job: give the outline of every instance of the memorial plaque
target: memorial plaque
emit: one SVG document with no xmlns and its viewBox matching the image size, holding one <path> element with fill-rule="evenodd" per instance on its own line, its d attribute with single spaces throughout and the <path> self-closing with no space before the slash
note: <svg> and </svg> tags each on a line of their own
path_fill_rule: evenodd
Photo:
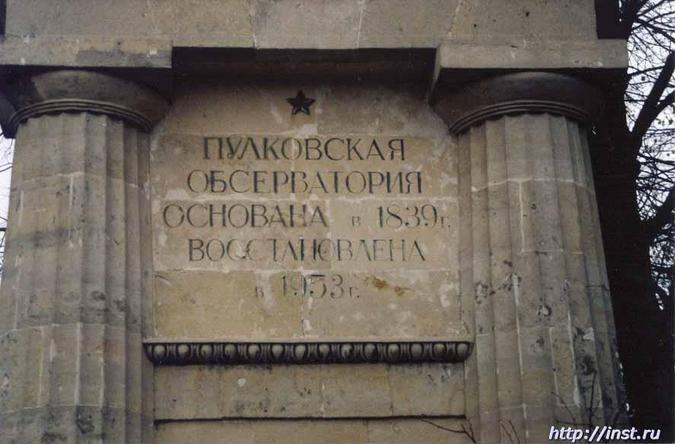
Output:
<svg viewBox="0 0 675 444">
<path fill-rule="evenodd" d="M 455 339 L 461 334 L 457 271 L 457 213 L 453 172 L 448 150 L 436 139 L 398 135 L 335 134 L 308 135 L 300 133 L 266 134 L 167 134 L 158 141 L 161 155 L 153 156 L 152 173 L 157 331 L 160 336 L 187 338 L 240 338 L 266 340 L 313 338 L 326 340 Z"/>
<path fill-rule="evenodd" d="M 474 343 L 461 317 L 458 270 L 457 161 L 445 125 L 407 90 L 358 90 L 343 87 L 309 88 L 298 98 L 297 89 L 271 84 L 263 88 L 213 82 L 179 95 L 178 102 L 150 149 L 150 178 L 153 243 L 153 333 L 145 342 L 146 352 L 155 365 L 155 417 L 164 420 L 195 418 L 378 418 L 421 415 L 452 416 L 464 414 L 464 361 Z"/>
<path fill-rule="evenodd" d="M 333 341 L 451 341 L 462 337 L 458 290 L 456 173 L 446 139 L 433 133 L 396 131 L 358 132 L 345 127 L 328 131 L 310 131 L 301 122 L 312 122 L 315 116 L 289 114 L 289 129 L 265 132 L 265 115 L 253 132 L 224 131 L 182 132 L 177 128 L 161 136 L 152 152 L 152 207 L 154 247 L 156 335 L 164 338 L 227 339 L 280 341 L 306 339 Z"/>
</svg>

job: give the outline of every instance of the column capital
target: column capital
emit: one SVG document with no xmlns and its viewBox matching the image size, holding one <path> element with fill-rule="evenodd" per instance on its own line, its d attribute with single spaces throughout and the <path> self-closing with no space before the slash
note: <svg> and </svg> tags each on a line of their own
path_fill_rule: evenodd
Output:
<svg viewBox="0 0 675 444">
<path fill-rule="evenodd" d="M 448 85 L 437 89 L 432 98 L 433 107 L 449 126 L 450 131 L 455 134 L 459 134 L 468 128 L 489 119 L 507 115 L 513 115 L 529 113 L 548 113 L 562 115 L 581 122 L 589 122 L 599 108 L 599 94 L 593 86 L 581 80 L 571 76 L 548 72 L 519 72 L 492 76 L 475 81 L 452 86 Z"/>
<path fill-rule="evenodd" d="M 106 115 L 117 118 L 136 126 L 145 131 L 149 131 L 164 115 L 168 109 L 168 101 L 150 88 L 120 77 L 93 71 L 77 70 L 56 70 L 33 75 L 16 77 L 6 82 L 0 90 L 0 119 L 6 136 L 14 137 L 20 124 L 31 117 L 47 114 L 71 112 L 86 112 Z"/>
</svg>

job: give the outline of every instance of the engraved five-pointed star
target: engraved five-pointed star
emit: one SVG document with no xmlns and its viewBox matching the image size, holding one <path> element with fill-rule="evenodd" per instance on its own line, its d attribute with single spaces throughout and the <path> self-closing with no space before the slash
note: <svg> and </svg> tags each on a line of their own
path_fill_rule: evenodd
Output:
<svg viewBox="0 0 675 444">
<path fill-rule="evenodd" d="M 299 90 L 296 97 L 286 99 L 288 103 L 292 106 L 292 115 L 295 115 L 300 112 L 310 116 L 310 107 L 315 101 L 314 99 L 306 97 L 302 90 Z"/>
</svg>

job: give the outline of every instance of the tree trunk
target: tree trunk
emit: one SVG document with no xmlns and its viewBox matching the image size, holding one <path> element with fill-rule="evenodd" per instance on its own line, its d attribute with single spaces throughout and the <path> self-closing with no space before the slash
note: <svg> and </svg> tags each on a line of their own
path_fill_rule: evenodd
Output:
<svg viewBox="0 0 675 444">
<path fill-rule="evenodd" d="M 661 428 L 661 442 L 672 442 L 673 432 L 673 409 L 672 404 L 673 378 L 672 314 L 658 308 L 652 281 L 649 243 L 639 214 L 636 183 L 640 168 L 637 155 L 639 141 L 633 142 L 626 124 L 624 98 L 625 85 L 618 81 L 608 93 L 607 107 L 594 142 L 593 157 L 596 191 L 615 317 L 621 362 L 623 366 L 629 404 L 634 414 L 632 422 L 636 428 Z"/>
</svg>

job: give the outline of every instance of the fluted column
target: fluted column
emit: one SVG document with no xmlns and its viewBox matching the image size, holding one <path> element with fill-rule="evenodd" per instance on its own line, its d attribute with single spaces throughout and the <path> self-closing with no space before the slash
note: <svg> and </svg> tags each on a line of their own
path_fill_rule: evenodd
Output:
<svg viewBox="0 0 675 444">
<path fill-rule="evenodd" d="M 15 109 L 5 130 L 17 132 L 6 247 L 0 299 L 0 443 L 145 443 L 152 426 L 151 364 L 142 356 L 142 305 L 147 288 L 144 275 L 151 260 L 149 225 L 149 197 L 144 190 L 148 178 L 148 130 L 163 114 L 167 105 L 157 94 L 128 81 L 98 73 L 78 71 L 56 71 L 14 81 L 4 92 Z"/>
<path fill-rule="evenodd" d="M 464 317 L 475 335 L 475 351 L 466 362 L 467 416 L 476 425 L 482 443 L 511 442 L 547 443 L 551 425 L 617 425 L 622 417 L 623 400 L 610 296 L 605 269 L 589 152 L 586 123 L 595 109 L 596 92 L 583 82 L 557 74 L 519 73 L 486 79 L 445 94 L 435 105 L 457 137 L 460 215 L 460 270 Z"/>
</svg>

